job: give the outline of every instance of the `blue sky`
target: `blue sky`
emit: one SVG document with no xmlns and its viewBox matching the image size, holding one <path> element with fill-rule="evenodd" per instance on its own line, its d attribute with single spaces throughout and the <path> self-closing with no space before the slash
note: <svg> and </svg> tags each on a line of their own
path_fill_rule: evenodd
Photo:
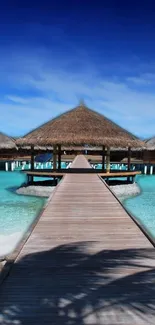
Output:
<svg viewBox="0 0 155 325">
<path fill-rule="evenodd" d="M 6 0 L 1 6 L 0 19 L 0 131 L 13 136 L 21 136 L 53 117 L 76 106 L 80 99 L 84 99 L 89 107 L 98 111 L 140 137 L 149 137 L 155 134 L 155 4 L 153 0 L 137 1 L 110 0 L 106 1 L 77 0 L 53 1 Z"/>
</svg>

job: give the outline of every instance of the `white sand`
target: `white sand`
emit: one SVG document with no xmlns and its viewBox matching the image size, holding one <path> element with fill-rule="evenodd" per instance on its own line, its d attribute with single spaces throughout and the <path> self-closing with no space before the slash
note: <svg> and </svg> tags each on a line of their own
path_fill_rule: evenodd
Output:
<svg viewBox="0 0 155 325">
<path fill-rule="evenodd" d="M 16 247 L 23 236 L 23 233 L 19 232 L 14 233 L 9 235 L 4 235 L 0 234 L 0 259 L 1 259 L 12 252 L 13 252 Z"/>
<path fill-rule="evenodd" d="M 55 188 L 55 186 L 36 186 L 32 185 L 30 186 L 22 187 L 16 190 L 17 195 L 18 194 L 25 195 L 37 196 L 42 197 L 49 197 Z M 132 196 L 140 194 L 140 189 L 136 182 L 132 184 L 128 184 L 111 186 L 110 187 L 113 191 L 118 197 L 123 197 Z"/>
<path fill-rule="evenodd" d="M 16 190 L 17 195 L 18 194 L 25 195 L 35 196 L 44 197 L 49 197 L 55 188 L 55 186 L 36 186 L 32 185 L 30 186 L 22 187 Z"/>
<path fill-rule="evenodd" d="M 140 190 L 139 185 L 138 187 L 137 183 L 132 183 L 134 184 L 128 184 L 120 185 L 110 186 L 110 187 L 117 197 L 118 195 L 119 199 L 121 197 L 126 197 L 135 196 L 139 194 L 140 194 L 141 191 Z"/>
</svg>

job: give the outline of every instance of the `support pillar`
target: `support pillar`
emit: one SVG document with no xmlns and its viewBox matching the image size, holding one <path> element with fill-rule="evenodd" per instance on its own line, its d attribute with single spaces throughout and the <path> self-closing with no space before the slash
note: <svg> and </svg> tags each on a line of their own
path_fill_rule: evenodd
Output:
<svg viewBox="0 0 155 325">
<path fill-rule="evenodd" d="M 61 169 L 61 145 L 58 145 L 58 169 Z"/>
<path fill-rule="evenodd" d="M 131 147 L 128 147 L 128 171 L 130 171 L 131 167 Z"/>
<path fill-rule="evenodd" d="M 56 170 L 56 166 L 57 156 L 57 147 L 55 144 L 53 147 L 53 169 Z"/>
<path fill-rule="evenodd" d="M 106 172 L 109 173 L 110 171 L 110 149 L 111 148 L 107 147 L 106 160 Z"/>
<path fill-rule="evenodd" d="M 14 171 L 14 162 L 11 162 L 11 171 Z"/>
<path fill-rule="evenodd" d="M 104 172 L 105 156 L 105 146 L 103 146 L 102 151 L 102 171 Z"/>
<path fill-rule="evenodd" d="M 34 148 L 35 147 L 31 146 L 31 171 L 35 170 L 34 169 Z"/>
<path fill-rule="evenodd" d="M 35 170 L 34 169 L 34 148 L 35 147 L 31 146 L 31 171 Z M 32 174 L 30 178 L 29 176 L 29 182 L 33 183 L 33 176 Z"/>
<path fill-rule="evenodd" d="M 7 170 L 9 169 L 8 162 L 5 162 L 5 171 L 9 171 Z"/>
</svg>

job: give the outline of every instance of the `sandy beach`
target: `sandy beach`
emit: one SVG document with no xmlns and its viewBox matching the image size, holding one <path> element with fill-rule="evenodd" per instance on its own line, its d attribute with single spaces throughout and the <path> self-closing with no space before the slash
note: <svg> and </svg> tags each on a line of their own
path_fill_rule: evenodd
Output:
<svg viewBox="0 0 155 325">
<path fill-rule="evenodd" d="M 15 233 L 8 235 L 9 234 L 5 235 L 0 234 L 0 263 L 1 261 L 1 260 L 5 259 L 5 255 L 6 256 L 12 252 L 16 247 L 23 236 L 23 233 L 21 232 L 15 232 Z"/>
</svg>

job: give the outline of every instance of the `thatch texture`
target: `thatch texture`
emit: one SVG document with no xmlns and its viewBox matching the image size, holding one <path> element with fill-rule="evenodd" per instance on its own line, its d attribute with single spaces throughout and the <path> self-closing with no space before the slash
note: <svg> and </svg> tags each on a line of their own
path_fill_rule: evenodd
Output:
<svg viewBox="0 0 155 325">
<path fill-rule="evenodd" d="M 15 141 L 15 140 L 0 132 L 0 150 L 5 149 L 17 149 L 17 147 Z"/>
<path fill-rule="evenodd" d="M 147 150 L 155 150 L 155 137 L 153 137 L 145 141 L 146 149 Z"/>
<path fill-rule="evenodd" d="M 64 145 L 66 146 L 61 146 L 61 150 L 64 151 L 85 151 L 83 150 L 92 151 L 97 151 L 101 152 L 103 150 L 103 146 L 91 146 L 91 145 L 86 147 L 83 145 Z M 53 151 L 53 147 L 52 145 L 50 146 L 46 145 L 46 146 L 45 146 L 38 145 L 34 146 L 34 151 L 38 151 L 42 152 L 47 151 Z M 110 151 L 119 152 L 119 151 L 121 152 L 125 151 L 124 152 L 128 151 L 128 146 L 124 147 L 110 147 Z M 142 146 L 140 147 L 133 147 L 132 150 L 133 152 L 137 152 L 142 151 L 147 148 L 145 147 L 147 146 Z M 22 145 L 21 144 L 20 149 L 24 151 L 31 151 L 31 145 Z"/>
<path fill-rule="evenodd" d="M 25 137 L 18 139 L 16 143 L 19 145 L 32 145 L 47 146 L 59 144 L 64 145 L 90 145 L 101 146 L 101 145 L 117 147 L 140 147 L 144 145 L 139 139 L 116 124 L 102 115 L 96 112 L 89 109 L 84 105 L 79 105 L 79 106 L 65 113 L 50 121 L 31 132 L 26 135 Z"/>
<path fill-rule="evenodd" d="M 142 159 L 132 158 L 130 160 L 131 163 L 137 163 L 142 164 L 143 162 L 143 160 Z M 122 159 L 121 162 L 122 163 L 126 163 L 127 164 L 128 162 L 128 158 L 126 157 Z"/>
</svg>

